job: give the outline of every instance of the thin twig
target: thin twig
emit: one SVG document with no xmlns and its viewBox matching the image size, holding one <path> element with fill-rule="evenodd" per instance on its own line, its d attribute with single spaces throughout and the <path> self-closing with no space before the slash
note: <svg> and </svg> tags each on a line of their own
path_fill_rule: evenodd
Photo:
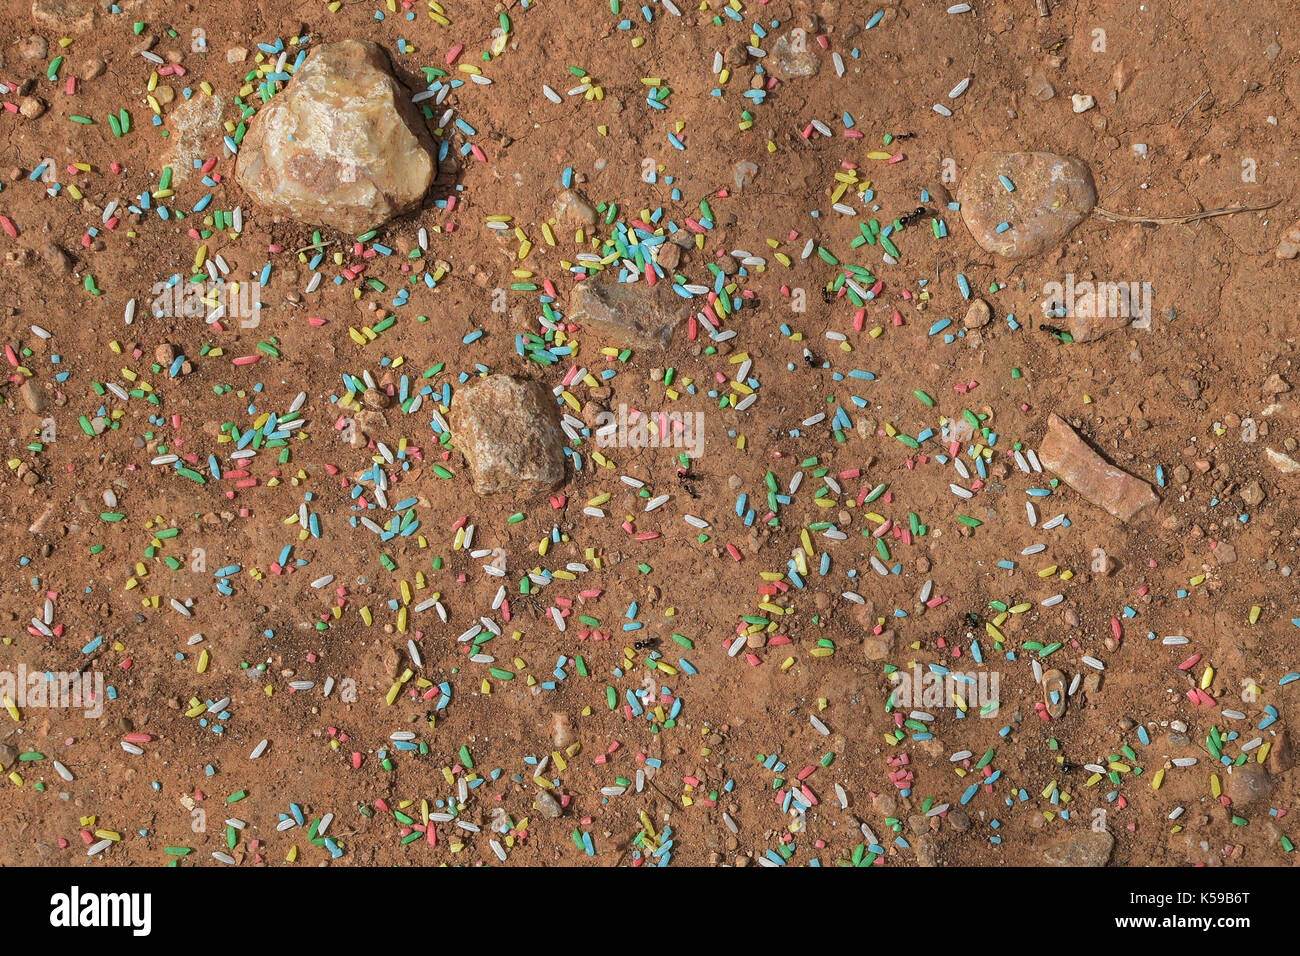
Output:
<svg viewBox="0 0 1300 956">
<path fill-rule="evenodd" d="M 1202 101 L 1211 91 L 1208 87 L 1180 116 L 1175 124 L 1175 128 L 1177 128 L 1194 107 Z"/>
<path fill-rule="evenodd" d="M 336 240 L 329 240 L 305 246 L 295 251 L 295 254 L 300 254 L 309 250 L 318 249 L 323 249 L 336 244 Z"/>
<path fill-rule="evenodd" d="M 1157 225 L 1180 224 L 1227 215 L 1266 210 L 1280 204 L 1281 198 L 1262 205 L 1226 207 L 1198 212 L 1198 213 L 1181 216 L 1158 217 L 1154 216 L 1134 216 L 1117 213 L 1098 206 L 1092 211 L 1105 218 L 1118 221 Z"/>
</svg>

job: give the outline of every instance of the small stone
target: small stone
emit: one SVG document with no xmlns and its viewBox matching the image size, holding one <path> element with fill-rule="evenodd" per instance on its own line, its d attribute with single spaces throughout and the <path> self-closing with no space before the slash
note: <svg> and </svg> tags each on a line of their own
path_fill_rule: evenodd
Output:
<svg viewBox="0 0 1300 956">
<path fill-rule="evenodd" d="M 83 63 L 81 67 L 81 74 L 83 78 L 88 80 L 95 79 L 104 74 L 106 67 L 105 61 L 99 58 L 91 58 Z"/>
<path fill-rule="evenodd" d="M 896 644 L 896 633 L 891 630 L 887 630 L 878 635 L 868 635 L 863 641 L 864 654 L 867 660 L 874 662 L 883 660 L 889 657 L 894 653 Z"/>
<path fill-rule="evenodd" d="M 22 116 L 28 119 L 35 119 L 44 114 L 47 109 L 47 104 L 37 96 L 25 96 L 20 98 L 19 103 L 19 111 Z"/>
<path fill-rule="evenodd" d="M 1217 563 L 1223 565 L 1235 563 L 1237 559 L 1237 554 L 1234 546 L 1226 542 L 1219 542 L 1217 546 L 1213 549 L 1212 553 Z"/>
<path fill-rule="evenodd" d="M 1265 456 L 1270 463 L 1279 471 L 1284 474 L 1295 474 L 1300 473 L 1300 463 L 1293 458 L 1287 455 L 1270 448 L 1265 448 Z"/>
<path fill-rule="evenodd" d="M 0 744 L 0 769 L 7 770 L 16 762 L 18 755 L 17 749 L 10 745 L 6 744 Z"/>
<path fill-rule="evenodd" d="M 1114 844 L 1114 838 L 1109 832 L 1086 830 L 1059 840 L 1047 847 L 1042 854 L 1047 863 L 1059 867 L 1102 867 L 1108 863 Z"/>
<path fill-rule="evenodd" d="M 57 273 L 64 274 L 70 273 L 72 269 L 72 261 L 69 255 L 55 243 L 51 242 L 44 245 L 41 250 L 41 256 L 48 266 Z"/>
<path fill-rule="evenodd" d="M 570 719 L 567 714 L 560 712 L 554 712 L 551 716 L 553 745 L 558 748 L 567 747 L 574 742 L 575 738 Z"/>
<path fill-rule="evenodd" d="M 562 814 L 562 809 L 558 801 L 548 792 L 544 790 L 539 790 L 535 797 L 534 804 L 535 808 L 545 816 L 552 819 L 559 818 Z"/>
<path fill-rule="evenodd" d="M 383 409 L 390 407 L 393 403 L 393 398 L 385 390 L 371 387 L 365 390 L 363 394 L 363 400 L 365 404 L 372 408 Z"/>
<path fill-rule="evenodd" d="M 1041 73 L 1035 73 L 1028 79 L 1027 92 L 1036 99 L 1042 101 L 1048 101 L 1056 95 L 1056 90 L 1049 80 Z"/>
<path fill-rule="evenodd" d="M 1288 732 L 1284 729 L 1277 734 L 1272 743 L 1265 765 L 1269 775 L 1277 775 L 1286 772 L 1294 767 L 1294 751 Z"/>
<path fill-rule="evenodd" d="M 1093 96 L 1089 94 L 1072 94 L 1071 99 L 1073 112 L 1077 114 L 1083 113 L 1091 109 L 1095 106 L 1095 100 Z"/>
<path fill-rule="evenodd" d="M 946 813 L 946 818 L 949 825 L 959 832 L 963 832 L 969 828 L 970 824 L 970 818 L 965 812 L 959 809 L 951 809 Z"/>
<path fill-rule="evenodd" d="M 583 195 L 573 190 L 566 189 L 559 196 L 554 207 L 554 211 L 557 222 L 573 227 L 594 225 L 597 221 L 597 211 Z"/>
<path fill-rule="evenodd" d="M 541 383 L 501 374 L 493 374 L 470 382 L 456 391 L 450 422 L 455 447 L 464 454 L 473 473 L 475 490 L 480 495 L 508 492 L 517 497 L 553 490 L 564 480 L 563 435 L 559 427 L 554 398 Z"/>
<path fill-rule="evenodd" d="M 813 76 L 820 71 L 820 58 L 811 51 L 816 44 L 814 40 L 805 34 L 801 35 L 792 30 L 791 34 L 781 36 L 777 39 L 764 63 L 772 65 L 773 71 L 778 78 L 787 80 L 795 78 Z"/>
<path fill-rule="evenodd" d="M 1065 675 L 1060 670 L 1052 669 L 1043 673 L 1042 682 L 1043 700 L 1049 714 L 1054 720 L 1063 717 L 1066 711 L 1068 699 Z"/>
<path fill-rule="evenodd" d="M 93 27 L 98 9 L 100 5 L 96 0 L 33 0 L 31 13 L 34 19 L 47 27 L 59 30 L 61 35 L 88 31 Z"/>
<path fill-rule="evenodd" d="M 1252 507 L 1257 506 L 1263 502 L 1266 496 L 1265 492 L 1257 480 L 1252 480 L 1240 491 L 1240 497 L 1247 505 Z"/>
<path fill-rule="evenodd" d="M 737 190 L 742 190 L 747 186 L 752 184 L 758 172 L 758 166 L 754 163 L 750 161 L 739 161 L 733 165 L 733 179 Z"/>
<path fill-rule="evenodd" d="M 159 365 L 168 366 L 174 361 L 177 353 L 175 347 L 169 343 L 164 342 L 155 347 L 155 360 Z"/>
<path fill-rule="evenodd" d="M 969 329 L 981 328 L 990 322 L 992 315 L 991 307 L 982 299 L 977 298 L 972 301 L 963 319 L 963 326 Z"/>
<path fill-rule="evenodd" d="M 22 40 L 19 46 L 20 55 L 25 59 L 32 60 L 46 59 L 48 49 L 48 44 L 44 37 L 38 36 L 30 36 Z"/>
<path fill-rule="evenodd" d="M 656 261 L 664 270 L 672 271 L 676 269 L 680 263 L 682 250 L 675 242 L 667 241 L 655 247 L 656 253 Z"/>
<path fill-rule="evenodd" d="M 1224 782 L 1224 791 L 1235 807 L 1246 808 L 1266 800 L 1273 787 L 1267 771 L 1264 766 L 1252 760 L 1230 770 Z"/>
<path fill-rule="evenodd" d="M 1054 472 L 1084 498 L 1126 523 L 1147 507 L 1158 505 L 1159 499 L 1146 483 L 1109 463 L 1080 438 L 1063 419 L 1053 413 L 1049 417 L 1048 430 L 1038 450 L 1038 457 L 1044 466 Z"/>
<path fill-rule="evenodd" d="M 384 49 L 371 42 L 347 40 L 315 47 L 282 92 L 255 113 L 238 155 L 236 179 L 254 198 L 300 222 L 330 226 L 350 235 L 369 230 L 417 207 L 435 178 L 436 162 L 433 146 L 407 91 L 394 78 Z"/>
<path fill-rule="evenodd" d="M 1079 160 L 1050 153 L 1021 153 L 983 152 L 976 158 L 957 193 L 963 221 L 977 243 L 985 250 L 1013 260 L 1038 255 L 1062 239 L 1088 215 L 1097 199 L 1089 168 Z M 1009 192 L 998 176 L 1006 176 L 1016 187 Z M 996 231 L 1005 222 L 1010 227 L 1001 232 Z"/>
<path fill-rule="evenodd" d="M 22 384 L 21 392 L 24 402 L 30 411 L 37 415 L 44 414 L 47 408 L 47 404 L 45 396 L 39 385 L 30 378 Z"/>
<path fill-rule="evenodd" d="M 1262 390 L 1265 394 L 1270 396 L 1289 392 L 1291 389 L 1291 385 L 1277 373 L 1273 373 L 1265 382 Z"/>
<path fill-rule="evenodd" d="M 1276 258 L 1284 260 L 1292 260 L 1300 256 L 1300 221 L 1297 221 L 1285 230 L 1275 252 Z"/>
<path fill-rule="evenodd" d="M 609 279 L 589 279 L 577 284 L 572 291 L 567 318 L 581 327 L 591 330 L 625 345 L 641 349 L 662 349 L 668 345 L 684 314 L 679 299 L 664 282 L 652 287 L 643 282 L 622 283 Z"/>
<path fill-rule="evenodd" d="M 247 48 L 241 47 L 232 47 L 227 50 L 226 55 L 226 62 L 229 64 L 235 64 L 244 62 L 247 58 L 249 52 Z"/>
</svg>

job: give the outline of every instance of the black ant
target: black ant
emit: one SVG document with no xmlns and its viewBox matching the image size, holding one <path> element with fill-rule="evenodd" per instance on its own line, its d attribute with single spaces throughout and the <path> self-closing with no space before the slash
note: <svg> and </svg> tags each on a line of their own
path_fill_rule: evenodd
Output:
<svg viewBox="0 0 1300 956">
<path fill-rule="evenodd" d="M 828 287 L 822 287 L 822 296 L 824 304 L 833 304 L 837 294 Z"/>
<path fill-rule="evenodd" d="M 923 206 L 919 206 L 911 212 L 899 218 L 898 222 L 901 228 L 905 228 L 917 219 L 929 212 L 927 208 Z"/>
<path fill-rule="evenodd" d="M 908 133 L 896 134 L 892 138 L 897 141 L 903 141 L 914 137 L 918 134 L 914 132 L 906 132 Z"/>
<path fill-rule="evenodd" d="M 699 499 L 699 495 L 695 490 L 690 483 L 698 480 L 700 476 L 692 474 L 684 469 L 678 469 L 677 475 L 680 482 L 690 496 L 694 499 Z"/>
<path fill-rule="evenodd" d="M 811 368 L 819 367 L 821 363 L 812 352 L 805 348 L 803 351 L 804 362 Z"/>
<path fill-rule="evenodd" d="M 1054 335 L 1058 337 L 1065 334 L 1065 330 L 1058 328 L 1058 327 L 1046 324 L 1040 324 L 1039 329 L 1044 332 Z"/>
<path fill-rule="evenodd" d="M 635 650 L 653 649 L 658 647 L 660 641 L 656 636 L 642 640 L 636 641 L 633 646 Z"/>
</svg>

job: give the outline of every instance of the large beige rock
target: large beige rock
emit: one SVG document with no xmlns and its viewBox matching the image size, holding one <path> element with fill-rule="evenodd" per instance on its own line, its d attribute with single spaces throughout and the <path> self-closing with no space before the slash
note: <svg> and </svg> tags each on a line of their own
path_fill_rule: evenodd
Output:
<svg viewBox="0 0 1300 956">
<path fill-rule="evenodd" d="M 455 445 L 468 460 L 474 477 L 475 492 L 484 495 L 509 492 L 521 497 L 553 490 L 564 478 L 563 435 L 559 427 L 555 401 L 550 392 L 538 382 L 502 374 L 494 374 L 474 380 L 456 391 L 451 410 L 450 426 Z"/>
<path fill-rule="evenodd" d="M 1143 509 L 1159 504 L 1159 499 L 1148 484 L 1109 463 L 1077 435 L 1064 420 L 1052 413 L 1049 417 L 1048 431 L 1037 451 L 1041 463 L 1087 500 L 1103 508 L 1123 522 L 1128 522 Z"/>
<path fill-rule="evenodd" d="M 236 173 L 238 183 L 257 200 L 302 223 L 325 225 L 353 234 L 366 231 L 418 206 L 437 174 L 434 149 L 408 93 L 392 76 L 387 56 L 379 46 L 370 42 L 349 40 L 316 47 L 284 89 L 256 114 L 240 149 Z"/>
<path fill-rule="evenodd" d="M 1090 169 L 1078 159 L 1049 153 L 983 152 L 975 159 L 958 192 L 962 219 L 975 240 L 985 250 L 1013 260 L 1038 255 L 1061 240 L 1089 214 L 1097 199 Z M 1007 176 L 1014 188 L 1009 191 L 998 176 Z M 1010 227 L 998 233 L 1001 223 L 1007 223 Z"/>
</svg>

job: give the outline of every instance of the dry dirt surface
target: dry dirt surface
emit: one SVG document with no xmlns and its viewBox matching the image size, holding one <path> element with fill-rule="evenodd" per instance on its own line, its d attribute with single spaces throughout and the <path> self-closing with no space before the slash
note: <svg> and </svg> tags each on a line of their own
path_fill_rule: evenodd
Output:
<svg viewBox="0 0 1300 956">
<path fill-rule="evenodd" d="M 378 0 L 194 3 L 7 0 L 0 9 L 0 320 L 3 324 L 0 664 L 0 863 L 145 866 L 484 865 L 1290 865 L 1300 665 L 1300 516 L 1295 302 L 1300 23 L 1287 2 L 928 2 Z M 243 136 L 315 48 L 353 38 L 380 44 L 438 155 L 437 178 L 418 208 L 358 237 L 263 206 L 235 180 Z M 1014 260 L 975 241 L 957 202 L 967 171 L 984 151 L 1073 156 L 1092 173 L 1097 206 L 1035 253 Z M 564 479 L 481 496 L 451 429 L 459 390 L 489 372 L 533 379 L 557 405 Z M 604 320 L 568 318 L 577 284 L 635 279 Z"/>
</svg>

